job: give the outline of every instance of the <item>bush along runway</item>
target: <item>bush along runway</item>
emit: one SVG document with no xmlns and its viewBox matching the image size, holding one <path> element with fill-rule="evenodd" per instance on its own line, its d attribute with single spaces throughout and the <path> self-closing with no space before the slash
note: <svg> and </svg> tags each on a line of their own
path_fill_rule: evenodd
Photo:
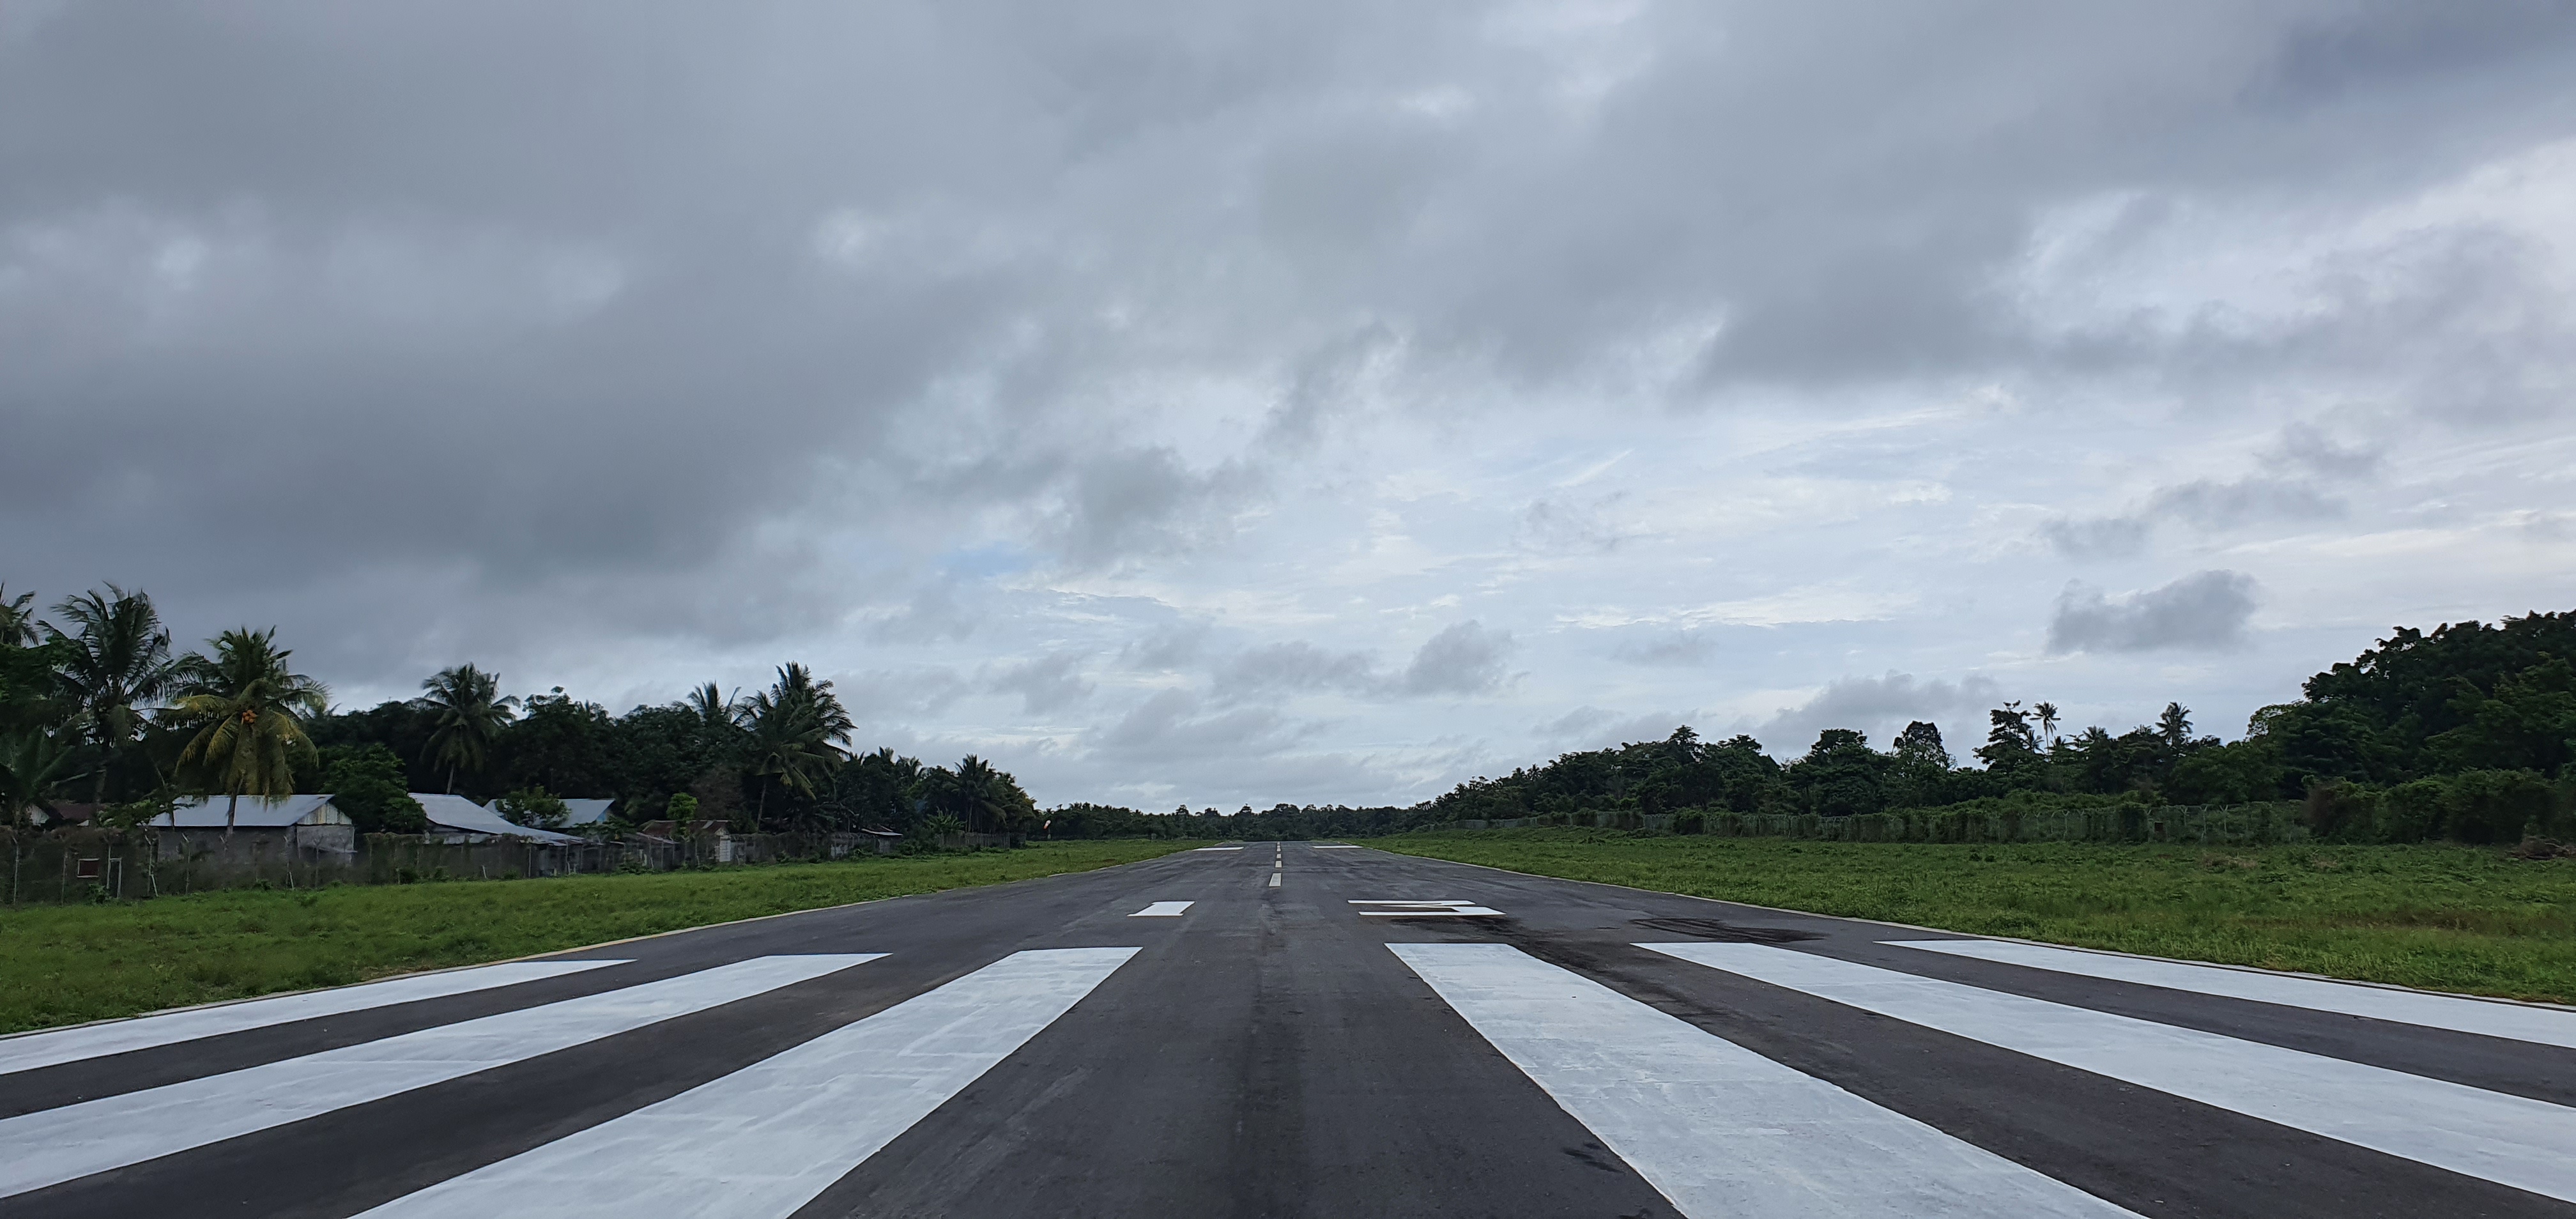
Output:
<svg viewBox="0 0 2576 1219">
<path fill-rule="evenodd" d="M 780 916 L 541 958 L 0 1039 L 0 1216 L 700 1216 L 723 1219 L 841 1216 L 2576 1216 L 2576 1011 L 1922 931 L 1528 876 L 1331 844 L 1242 843 L 1086 873 Z"/>
</svg>

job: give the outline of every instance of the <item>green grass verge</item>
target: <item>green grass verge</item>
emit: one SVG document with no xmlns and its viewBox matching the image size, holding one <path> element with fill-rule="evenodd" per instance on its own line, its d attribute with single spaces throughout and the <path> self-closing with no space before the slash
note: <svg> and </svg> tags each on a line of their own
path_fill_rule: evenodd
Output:
<svg viewBox="0 0 2576 1219">
<path fill-rule="evenodd" d="M 96 906 L 33 906 L 0 910 L 0 1033 L 269 993 L 351 983 L 403 972 L 487 962 L 702 925 L 866 900 L 1081 871 L 1157 857 L 1191 844 L 1173 841 L 1111 840 L 1035 845 L 1021 850 L 734 868 L 713 871 L 328 888 L 301 892 L 238 890 Z"/>
<path fill-rule="evenodd" d="M 2576 1002 L 2576 860 L 2522 861 L 2498 849 L 2445 845 L 2210 848 L 2067 843 L 1972 845 L 1837 842 L 1683 836 L 1633 837 L 1615 832 L 1535 829 L 1411 834 L 1371 841 L 1384 849 L 1529 873 L 1968 932 L 2522 999 Z"/>
</svg>

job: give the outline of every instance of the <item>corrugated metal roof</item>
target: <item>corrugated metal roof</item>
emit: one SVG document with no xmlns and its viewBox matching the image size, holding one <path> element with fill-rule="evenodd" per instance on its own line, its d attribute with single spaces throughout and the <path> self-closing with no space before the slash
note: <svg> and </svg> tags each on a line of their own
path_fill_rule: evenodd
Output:
<svg viewBox="0 0 2576 1219">
<path fill-rule="evenodd" d="M 330 804 L 329 794 L 300 794 L 272 800 L 249 797 L 240 798 L 232 824 L 236 827 L 279 828 L 294 825 L 348 824 L 346 817 Z M 164 828 L 225 828 L 230 797 L 196 797 L 179 802 L 173 812 L 155 820 L 152 824 Z"/>
<path fill-rule="evenodd" d="M 562 801 L 567 810 L 566 825 L 583 825 L 596 824 L 606 819 L 614 799 L 584 798 L 567 798 Z"/>
<path fill-rule="evenodd" d="M 410 794 L 422 807 L 428 820 L 433 826 L 464 832 L 515 836 L 548 843 L 575 843 L 586 841 L 577 837 L 519 825 L 508 821 L 497 812 L 461 796 L 415 792 Z"/>
</svg>

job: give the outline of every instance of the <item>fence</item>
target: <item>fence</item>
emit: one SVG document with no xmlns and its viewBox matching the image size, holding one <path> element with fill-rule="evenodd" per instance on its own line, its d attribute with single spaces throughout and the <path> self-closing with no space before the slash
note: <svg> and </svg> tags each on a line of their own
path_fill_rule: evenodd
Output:
<svg viewBox="0 0 2576 1219">
<path fill-rule="evenodd" d="M 1835 817 L 1808 814 L 1748 814 L 1720 811 L 1654 815 L 1620 811 L 1571 813 L 1496 820 L 1464 820 L 1427 828 L 1498 829 L 1558 826 L 1660 830 L 1737 837 L 1781 837 L 1837 841 L 1970 843 L 2052 841 L 2197 843 L 2207 846 L 2306 842 L 2311 835 L 2302 806 L 2292 801 L 2227 805 L 2159 806 L 2120 805 L 2090 808 L 2034 809 L 1913 810 Z"/>
<path fill-rule="evenodd" d="M 274 829 L 241 830 L 228 837 L 219 831 L 70 829 L 38 831 L 0 829 L 9 859 L 4 892 L 7 904 L 75 902 L 147 897 L 240 887 L 313 888 L 331 884 L 386 884 L 433 880 L 516 878 L 616 872 L 656 872 L 721 865 L 827 860 L 894 852 L 897 839 L 868 833 L 699 834 L 661 840 L 638 835 L 577 844 L 548 845 L 510 839 L 452 843 L 405 835 L 367 835 L 354 850 L 310 843 Z M 969 835 L 978 842 L 939 843 L 945 849 L 1013 844 L 1007 835 Z"/>
</svg>

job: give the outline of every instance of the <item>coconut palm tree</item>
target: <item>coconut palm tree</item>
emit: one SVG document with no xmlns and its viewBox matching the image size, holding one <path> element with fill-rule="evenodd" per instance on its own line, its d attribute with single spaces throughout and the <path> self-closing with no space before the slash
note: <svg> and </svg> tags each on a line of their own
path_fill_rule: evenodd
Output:
<svg viewBox="0 0 2576 1219">
<path fill-rule="evenodd" d="M 61 738 L 30 725 L 0 732 L 0 808 L 5 808 L 9 824 L 16 827 L 29 811 L 43 806 L 51 789 L 70 777 L 71 750 Z"/>
<path fill-rule="evenodd" d="M 47 621 L 42 629 L 64 648 L 60 679 L 76 706 L 98 751 L 93 799 L 104 804 L 116 752 L 141 729 L 143 709 L 157 703 L 178 678 L 180 666 L 171 653 L 170 636 L 148 595 L 108 584 L 104 593 L 94 590 L 59 603 L 54 611 L 76 629 L 69 633 Z"/>
<path fill-rule="evenodd" d="M 38 638 L 37 624 L 31 607 L 34 593 L 23 593 L 13 599 L 6 597 L 4 585 L 0 585 L 0 647 L 21 647 L 34 644 Z"/>
<path fill-rule="evenodd" d="M 2039 721 L 2041 735 L 2053 746 L 2057 740 L 2057 727 L 2060 721 L 2060 710 L 2051 702 L 2042 701 L 2034 706 L 2033 713 Z"/>
<path fill-rule="evenodd" d="M 181 666 L 180 695 L 167 718 L 176 726 L 195 730 L 179 757 L 183 781 L 203 792 L 227 794 L 226 836 L 235 828 L 239 799 L 244 795 L 272 798 L 293 794 L 295 763 L 319 760 L 303 722 L 327 713 L 328 691 L 319 681 L 293 672 L 287 664 L 291 651 L 274 646 L 274 629 L 255 632 L 245 627 L 223 632 L 213 641 L 214 657 L 188 656 Z"/>
<path fill-rule="evenodd" d="M 498 695 L 497 674 L 486 673 L 470 663 L 445 669 L 423 683 L 426 693 L 415 704 L 434 714 L 433 731 L 423 747 L 431 765 L 447 769 L 446 792 L 453 794 L 458 768 L 479 772 L 485 766 L 492 745 L 512 720 L 517 698 Z"/>
<path fill-rule="evenodd" d="M 693 689 L 681 705 L 700 719 L 702 728 L 711 731 L 740 727 L 745 707 L 742 699 L 725 697 L 717 683 L 707 682 Z"/>
<path fill-rule="evenodd" d="M 749 734 L 752 773 L 763 781 L 755 815 L 764 815 L 766 797 L 772 780 L 811 798 L 818 778 L 845 760 L 853 722 L 833 692 L 830 682 L 815 682 L 806 667 L 792 662 L 778 670 L 779 678 L 770 690 L 756 693 L 743 702 L 742 721 Z"/>
</svg>

